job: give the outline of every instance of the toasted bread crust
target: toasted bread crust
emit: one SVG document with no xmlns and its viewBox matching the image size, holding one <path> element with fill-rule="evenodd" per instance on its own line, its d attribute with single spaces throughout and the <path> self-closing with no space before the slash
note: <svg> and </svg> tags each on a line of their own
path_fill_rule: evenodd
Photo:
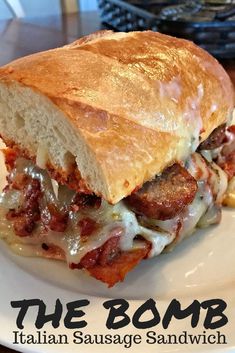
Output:
<svg viewBox="0 0 235 353">
<path fill-rule="evenodd" d="M 86 170 L 84 161 L 80 164 L 85 157 L 81 151 L 75 151 L 78 169 L 88 188 L 113 204 L 131 193 L 134 189 L 163 171 L 167 167 L 175 162 L 184 160 L 216 127 L 228 121 L 231 117 L 234 104 L 234 96 L 231 82 L 225 71 L 214 58 L 191 42 L 148 31 L 144 32 L 120 33 L 103 31 L 84 38 L 64 47 L 32 55 L 15 61 L 0 69 L 0 83 L 5 89 L 17 85 L 18 89 L 29 88 L 32 93 L 45 97 L 52 107 L 63 114 L 63 118 L 86 147 L 92 156 L 94 168 L 100 171 L 97 178 L 102 179 L 102 186 L 98 187 L 93 174 Z M 32 157 L 36 151 L 30 151 L 30 146 L 26 146 L 23 140 L 15 135 L 13 140 L 23 148 L 28 149 Z M 60 166 L 51 158 L 48 162 L 60 170 Z M 0 131 L 6 141 L 10 138 L 5 131 Z"/>
</svg>

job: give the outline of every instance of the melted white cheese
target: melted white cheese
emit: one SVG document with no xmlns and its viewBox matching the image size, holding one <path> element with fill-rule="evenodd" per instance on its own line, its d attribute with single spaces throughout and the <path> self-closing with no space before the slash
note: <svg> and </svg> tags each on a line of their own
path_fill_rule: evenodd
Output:
<svg viewBox="0 0 235 353">
<path fill-rule="evenodd" d="M 94 234 L 90 235 L 85 242 L 82 241 L 78 229 L 74 233 L 74 227 L 70 225 L 64 233 L 54 232 L 50 232 L 47 236 L 51 243 L 57 245 L 65 251 L 68 262 L 79 263 L 83 256 L 87 253 L 101 246 L 110 238 L 114 236 L 120 236 L 120 246 L 121 250 L 126 251 L 132 250 L 135 245 L 134 243 L 134 239 L 137 234 L 141 235 L 146 239 L 152 243 L 152 247 L 150 256 L 158 255 L 172 240 L 172 235 L 166 232 L 165 233 L 155 231 L 142 226 L 138 222 L 134 213 L 127 208 L 123 202 L 119 202 L 117 206 L 112 206 L 103 201 L 100 211 L 100 215 L 88 211 L 87 213 L 83 212 L 83 214 L 75 216 L 76 222 L 84 217 L 92 215 L 92 219 L 97 220 L 101 226 Z"/>
<path fill-rule="evenodd" d="M 55 244 L 64 251 L 68 262 L 79 263 L 83 256 L 87 253 L 101 246 L 111 237 L 116 236 L 120 236 L 120 246 L 123 251 L 127 251 L 137 247 L 140 243 L 135 240 L 136 235 L 140 235 L 153 244 L 149 257 L 155 256 L 161 253 L 166 247 L 173 246 L 187 236 L 193 232 L 198 223 L 213 203 L 211 189 L 208 185 L 209 172 L 206 164 L 201 156 L 195 153 L 187 163 L 189 172 L 198 179 L 199 190 L 192 204 L 187 207 L 182 213 L 171 220 L 163 221 L 150 220 L 143 217 L 139 220 L 133 212 L 127 207 L 123 201 L 113 206 L 103 200 L 100 209 L 92 209 L 88 208 L 75 213 L 70 211 L 69 218 L 69 224 L 65 232 L 42 231 L 39 224 L 35 233 L 31 236 L 22 238 L 14 235 L 12 223 L 5 219 L 6 209 L 11 208 L 19 202 L 20 195 L 18 191 L 4 192 L 0 198 L 1 220 L 1 237 L 7 240 L 11 245 L 12 249 L 18 253 L 28 256 L 41 256 L 42 252 L 40 248 L 42 243 Z M 17 173 L 22 172 L 40 180 L 42 189 L 44 196 L 41 202 L 41 208 L 42 212 L 46 212 L 46 203 L 53 202 L 60 208 L 70 203 L 75 193 L 62 186 L 56 191 L 53 187 L 53 183 L 46 171 L 41 170 L 33 165 L 28 161 L 21 159 L 17 161 L 17 167 L 12 176 Z M 86 241 L 82 240 L 80 234 L 80 230 L 77 225 L 80 220 L 87 217 L 96 221 L 99 225 L 98 229 L 91 235 L 87 237 Z M 226 188 L 226 178 L 224 178 L 223 172 L 216 167 L 214 167 L 217 171 L 210 180 L 217 192 L 220 199 Z M 200 178 L 196 177 L 200 168 Z M 177 225 L 181 223 L 180 229 Z"/>
<path fill-rule="evenodd" d="M 183 212 L 172 219 L 164 221 L 162 221 L 144 218 L 142 220 L 144 224 L 148 224 L 152 226 L 157 227 L 163 231 L 167 232 L 172 235 L 172 240 L 168 246 L 167 250 L 171 250 L 176 244 L 180 242 L 186 237 L 190 235 L 194 232 L 197 225 L 202 216 L 205 215 L 208 208 L 212 202 L 212 197 L 210 189 L 203 181 L 199 185 L 199 189 L 197 193 L 193 202 L 188 206 L 187 206 Z"/>
<path fill-rule="evenodd" d="M 68 262 L 79 263 L 83 256 L 87 253 L 103 245 L 112 236 L 120 236 L 120 246 L 123 251 L 127 251 L 133 249 L 136 245 L 134 239 L 137 234 L 141 235 L 152 243 L 152 247 L 150 256 L 154 256 L 160 253 L 172 240 L 173 235 L 166 232 L 158 232 L 144 227 L 139 224 L 136 215 L 125 206 L 124 202 L 120 202 L 114 206 L 110 205 L 104 200 L 98 210 L 89 208 L 76 213 L 70 212 L 69 224 L 65 232 L 58 232 L 50 231 L 39 236 L 19 237 L 14 234 L 12 223 L 6 220 L 5 216 L 7 209 L 15 207 L 19 202 L 20 193 L 14 189 L 9 192 L 3 193 L 0 199 L 0 206 L 2 210 L 2 230 L 1 235 L 11 243 L 14 251 L 21 254 L 25 253 L 25 256 L 40 256 L 41 252 L 37 245 L 43 243 L 53 244 L 64 250 Z M 47 202 L 53 202 L 60 206 L 71 203 L 74 193 L 70 191 L 65 187 L 61 187 L 58 194 L 59 199 L 56 198 L 52 183 L 47 173 L 30 164 L 30 162 L 23 160 L 19 160 L 17 164 L 17 173 L 22 172 L 40 180 L 42 189 L 44 196 L 41 202 L 41 212 L 46 213 L 47 209 L 45 206 Z M 77 223 L 82 219 L 88 217 L 100 224 L 98 230 L 88 237 L 86 241 L 82 241 Z M 16 173 L 14 171 L 12 178 Z M 65 196 L 65 190 L 67 195 Z"/>
<path fill-rule="evenodd" d="M 78 222 L 79 218 L 89 217 L 91 212 L 85 213 L 70 217 L 70 224 L 68 228 L 64 233 L 51 231 L 35 239 L 34 236 L 26 237 L 19 237 L 14 234 L 13 228 L 11 223 L 5 219 L 5 215 L 1 207 L 1 220 L 0 227 L 1 229 L 0 236 L 8 242 L 13 250 L 19 254 L 27 256 L 41 256 L 43 253 L 38 245 L 40 245 L 44 242 L 49 244 L 53 244 L 65 251 L 67 262 L 79 263 L 83 256 L 87 253 L 101 246 L 110 238 L 114 236 L 121 236 L 120 247 L 124 252 L 133 249 L 136 245 L 134 239 L 137 234 L 142 235 L 144 238 L 152 243 L 152 248 L 149 257 L 155 256 L 162 252 L 165 247 L 173 240 L 174 235 L 167 232 L 160 232 L 149 229 L 139 224 L 135 215 L 132 211 L 128 210 L 122 201 L 116 206 L 109 205 L 104 201 L 100 211 L 96 215 L 93 213 L 93 219 L 97 219 L 102 226 L 84 242 L 81 239 L 78 228 L 74 232 L 73 222 Z M 33 240 L 37 240 L 35 245 Z"/>
<path fill-rule="evenodd" d="M 200 154 L 194 153 L 187 162 L 187 168 L 189 172 L 198 182 L 203 181 L 207 183 L 210 187 L 214 195 L 216 195 L 215 202 L 219 204 L 221 203 L 228 186 L 228 178 L 226 173 L 214 162 L 210 162 L 209 167 Z"/>
</svg>

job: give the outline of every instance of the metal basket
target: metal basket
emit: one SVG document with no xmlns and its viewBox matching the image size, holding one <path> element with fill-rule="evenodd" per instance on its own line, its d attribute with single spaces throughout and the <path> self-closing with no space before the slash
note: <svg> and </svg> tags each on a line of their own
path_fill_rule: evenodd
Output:
<svg viewBox="0 0 235 353">
<path fill-rule="evenodd" d="M 149 29 L 167 34 L 192 40 L 194 42 L 208 51 L 213 55 L 220 59 L 231 58 L 235 58 L 235 0 L 227 1 L 210 0 L 206 1 L 191 1 L 185 2 L 173 0 L 166 1 L 156 0 L 143 1 L 139 0 L 131 0 L 127 1 L 117 0 L 98 0 L 98 4 L 100 11 L 102 22 L 114 29 L 120 31 L 125 31 L 144 30 Z"/>
</svg>

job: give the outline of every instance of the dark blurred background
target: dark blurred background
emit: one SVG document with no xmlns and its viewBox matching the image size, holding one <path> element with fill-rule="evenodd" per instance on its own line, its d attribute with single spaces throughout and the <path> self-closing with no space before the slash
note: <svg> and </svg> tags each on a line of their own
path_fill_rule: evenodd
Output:
<svg viewBox="0 0 235 353">
<path fill-rule="evenodd" d="M 164 33 L 192 40 L 210 52 L 215 56 L 219 58 L 235 58 L 235 0 L 189 0 L 184 1 L 176 0 L 129 0 L 125 1 L 121 0 L 98 0 L 101 17 L 104 22 L 116 29 L 121 31 L 150 29 Z"/>
</svg>

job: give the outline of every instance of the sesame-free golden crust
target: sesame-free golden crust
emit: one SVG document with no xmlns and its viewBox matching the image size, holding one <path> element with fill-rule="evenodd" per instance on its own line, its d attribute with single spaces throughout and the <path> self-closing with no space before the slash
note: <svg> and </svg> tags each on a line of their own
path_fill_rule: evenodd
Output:
<svg viewBox="0 0 235 353">
<path fill-rule="evenodd" d="M 213 129 L 227 121 L 231 116 L 234 103 L 232 85 L 228 76 L 224 70 L 214 58 L 191 42 L 148 31 L 144 32 L 117 33 L 103 31 L 79 40 L 67 46 L 21 58 L 0 69 L 0 81 L 10 84 L 16 82 L 31 88 L 45 96 L 64 113 L 65 117 L 82 136 L 87 144 L 92 150 L 104 176 L 108 191 L 103 197 L 114 204 L 132 192 L 135 188 L 159 173 L 167 166 L 179 160 L 185 159 L 191 152 L 191 142 L 197 139 L 200 131 L 200 141 L 205 140 Z"/>
</svg>

